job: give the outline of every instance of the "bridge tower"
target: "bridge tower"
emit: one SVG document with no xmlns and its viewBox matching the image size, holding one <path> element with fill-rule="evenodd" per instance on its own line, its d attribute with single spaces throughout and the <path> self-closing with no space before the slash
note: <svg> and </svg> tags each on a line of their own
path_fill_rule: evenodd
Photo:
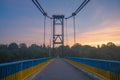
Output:
<svg viewBox="0 0 120 80">
<path fill-rule="evenodd" d="M 62 47 L 62 55 L 63 53 L 64 39 L 64 15 L 54 15 L 52 16 L 53 20 L 53 52 L 54 56 L 59 56 L 58 52 L 56 55 L 55 50 L 55 46 L 56 44 L 60 44 Z M 56 30 L 58 30 L 58 27 L 56 26 L 60 26 L 60 32 L 58 34 Z"/>
</svg>

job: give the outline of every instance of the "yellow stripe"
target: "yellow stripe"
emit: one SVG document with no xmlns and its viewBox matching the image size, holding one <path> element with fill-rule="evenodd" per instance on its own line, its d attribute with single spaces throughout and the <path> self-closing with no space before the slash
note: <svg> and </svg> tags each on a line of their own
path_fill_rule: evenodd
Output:
<svg viewBox="0 0 120 80">
<path fill-rule="evenodd" d="M 32 67 L 27 69 L 23 70 L 11 75 L 1 79 L 0 80 L 24 80 L 28 77 L 33 74 L 40 69 L 45 66 L 49 63 L 55 59 L 52 59 L 47 61 Z"/>
<path fill-rule="evenodd" d="M 88 65 L 77 62 L 76 62 L 72 60 L 65 59 L 66 61 L 73 64 L 74 65 L 79 66 L 79 67 L 84 69 L 102 78 L 106 80 L 120 80 L 120 74 L 116 74 L 112 72 L 103 70 L 104 69 L 95 68 L 97 67 L 88 66 Z"/>
</svg>

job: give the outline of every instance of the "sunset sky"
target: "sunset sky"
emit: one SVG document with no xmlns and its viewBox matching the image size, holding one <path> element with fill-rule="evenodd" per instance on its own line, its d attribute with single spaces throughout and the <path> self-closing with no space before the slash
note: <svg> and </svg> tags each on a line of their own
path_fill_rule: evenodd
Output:
<svg viewBox="0 0 120 80">
<path fill-rule="evenodd" d="M 76 30 L 77 36 L 76 34 L 77 43 L 83 44 L 84 45 L 88 44 L 89 45 L 94 45 L 92 46 L 100 45 L 104 43 L 106 44 L 108 42 L 113 42 L 118 45 L 120 45 L 120 0 L 91 0 L 81 11 L 76 17 Z M 35 6 L 32 2 L 32 0 L 0 0 L 0 44 L 8 44 L 12 42 L 21 43 L 26 43 L 27 45 L 36 44 L 43 44 L 43 25 L 44 17 Z M 72 14 L 84 0 L 38 0 L 46 12 L 51 16 L 54 14 L 62 14 L 66 16 L 66 17 Z M 73 18 L 72 18 L 68 20 L 68 39 L 69 39 L 68 43 L 69 45 L 73 45 Z M 51 20 L 47 19 L 46 30 L 46 44 L 49 44 L 51 25 Z"/>
</svg>

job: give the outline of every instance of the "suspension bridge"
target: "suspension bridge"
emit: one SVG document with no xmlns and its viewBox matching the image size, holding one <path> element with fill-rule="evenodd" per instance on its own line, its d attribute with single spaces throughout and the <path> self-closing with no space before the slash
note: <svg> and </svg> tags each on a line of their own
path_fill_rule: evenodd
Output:
<svg viewBox="0 0 120 80">
<path fill-rule="evenodd" d="M 48 18 L 52 20 L 53 21 L 52 32 L 52 39 L 50 39 L 52 44 L 52 49 L 54 50 L 50 51 L 55 55 L 45 58 L 35 59 L 19 61 L 0 64 L 0 80 L 120 80 L 120 62 L 118 61 L 106 60 L 92 59 L 84 58 L 68 57 L 64 57 L 60 58 L 59 56 L 60 55 L 55 52 L 55 48 L 58 44 L 62 46 L 62 52 L 64 55 L 64 31 L 64 19 L 66 22 L 66 43 L 67 41 L 67 20 L 71 18 L 73 18 L 73 24 L 74 30 L 73 28 L 74 34 L 74 43 L 76 43 L 76 33 L 75 20 L 75 16 L 87 5 L 90 0 L 84 0 L 82 4 L 69 16 L 67 17 L 63 15 L 59 15 L 53 14 L 55 15 L 49 16 L 45 11 L 39 2 L 40 1 L 35 0 L 31 0 L 34 4 L 42 14 L 44 17 L 44 44 L 45 46 L 46 38 L 46 18 Z M 61 27 L 61 32 L 62 33 L 56 34 L 57 25 L 60 25 Z"/>
</svg>

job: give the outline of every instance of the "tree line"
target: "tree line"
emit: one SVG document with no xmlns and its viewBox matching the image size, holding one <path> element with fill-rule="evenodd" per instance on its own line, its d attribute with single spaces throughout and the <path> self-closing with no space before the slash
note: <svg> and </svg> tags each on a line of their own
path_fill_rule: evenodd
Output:
<svg viewBox="0 0 120 80">
<path fill-rule="evenodd" d="M 63 46 L 63 51 L 64 51 L 62 54 L 62 46 L 56 47 L 55 49 L 55 53 L 52 52 L 53 49 L 48 46 L 43 45 L 39 45 L 33 44 L 31 46 L 27 47 L 25 43 L 22 43 L 18 45 L 18 44 L 14 42 L 15 43 L 10 43 L 9 45 L 1 44 L 0 45 L 0 63 L 15 61 L 21 60 L 32 59 L 47 57 L 52 56 L 53 58 L 56 54 L 60 56 L 61 57 L 69 56 L 72 57 L 90 58 L 96 59 L 100 59 L 115 60 L 119 60 L 120 62 L 120 46 L 116 46 L 114 43 L 110 42 L 109 42 L 106 44 L 102 44 L 101 46 L 93 47 L 89 45 L 82 45 L 78 43 L 77 43 L 70 47 L 71 46 Z"/>
<path fill-rule="evenodd" d="M 113 60 L 117 60 L 120 61 L 120 46 L 116 46 L 113 42 L 108 42 L 107 44 L 103 44 L 100 46 L 98 45 L 97 47 L 93 47 L 89 45 L 82 45 L 77 43 L 72 46 L 73 47 L 65 46 L 64 48 L 65 50 L 64 49 L 64 54 L 60 55 L 62 56 L 62 55 L 66 56 L 75 57 L 87 58 L 98 59 Z"/>
<path fill-rule="evenodd" d="M 28 46 L 24 43 L 22 43 L 18 45 L 18 44 L 14 42 L 15 43 L 10 43 L 9 45 L 1 44 L 0 47 L 0 63 L 7 62 L 15 61 L 22 60 L 33 59 L 47 57 L 49 56 L 48 51 L 49 51 L 49 47 L 47 45 L 47 47 L 43 45 L 37 46 L 39 45 L 33 44 L 31 46 L 27 47 Z"/>
</svg>

